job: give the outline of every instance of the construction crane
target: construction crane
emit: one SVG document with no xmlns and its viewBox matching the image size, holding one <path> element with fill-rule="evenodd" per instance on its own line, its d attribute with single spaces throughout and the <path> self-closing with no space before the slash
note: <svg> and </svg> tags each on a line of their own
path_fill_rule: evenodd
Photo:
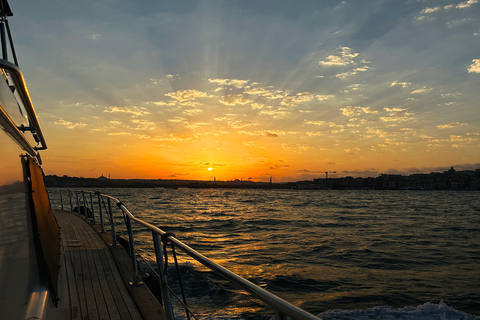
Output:
<svg viewBox="0 0 480 320">
<path fill-rule="evenodd" d="M 334 171 L 327 171 L 326 173 L 325 171 L 326 179 L 328 179 L 328 173 L 337 173 Z"/>
</svg>

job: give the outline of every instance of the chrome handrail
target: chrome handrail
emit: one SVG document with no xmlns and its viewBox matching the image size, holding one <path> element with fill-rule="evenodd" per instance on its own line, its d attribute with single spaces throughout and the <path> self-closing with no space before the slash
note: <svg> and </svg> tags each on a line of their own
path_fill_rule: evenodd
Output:
<svg viewBox="0 0 480 320">
<path fill-rule="evenodd" d="M 24 135 L 20 131 L 16 125 L 3 108 L 0 105 L 0 125 L 20 146 L 23 149 L 27 152 L 33 157 L 36 157 L 37 155 L 36 151 L 32 148 L 30 144 Z"/>
<path fill-rule="evenodd" d="M 168 291 L 166 287 L 166 276 L 164 273 L 163 256 L 160 237 L 163 241 L 167 240 L 179 249 L 203 265 L 231 282 L 236 284 L 248 292 L 268 305 L 272 308 L 276 319 L 283 319 L 318 320 L 319 318 L 297 307 L 249 281 L 220 265 L 214 262 L 182 242 L 174 236 L 147 222 L 135 217 L 126 207 L 121 201 L 114 197 L 96 192 L 95 193 L 82 191 L 82 195 L 85 199 L 85 193 L 96 194 L 99 200 L 98 205 L 101 209 L 101 205 L 100 199 L 106 198 L 109 204 L 108 212 L 110 220 L 113 221 L 113 218 L 110 203 L 113 200 L 122 211 L 125 217 L 127 229 L 129 231 L 130 255 L 132 262 L 134 277 L 132 284 L 138 283 L 138 272 L 133 239 L 132 226 L 132 221 L 140 224 L 150 230 L 152 234 L 157 265 L 160 272 L 161 291 L 167 318 L 172 320 L 174 319 L 173 312 Z M 92 201 L 92 222 L 95 218 L 94 210 Z M 68 194 L 70 198 L 74 197 L 74 193 L 68 190 Z M 111 227 L 112 232 L 115 233 L 113 223 Z M 116 235 L 113 233 L 113 241 L 115 241 Z M 76 201 L 78 207 L 79 201 L 77 197 Z M 102 221 L 102 231 L 103 229 L 103 218 Z M 80 212 L 80 207 L 76 210 Z M 99 208 L 100 214 L 103 212 Z M 115 247 L 115 242 L 111 245 Z M 85 210 L 85 218 L 87 218 Z"/>
<path fill-rule="evenodd" d="M 46 142 L 41 128 L 32 102 L 28 90 L 25 80 L 22 73 L 18 67 L 14 64 L 6 60 L 0 59 L 0 68 L 6 70 L 11 77 L 13 81 L 16 90 L 27 113 L 30 127 L 29 130 L 35 133 L 38 139 L 41 146 L 32 148 L 38 150 L 42 150 L 47 149 Z"/>
</svg>

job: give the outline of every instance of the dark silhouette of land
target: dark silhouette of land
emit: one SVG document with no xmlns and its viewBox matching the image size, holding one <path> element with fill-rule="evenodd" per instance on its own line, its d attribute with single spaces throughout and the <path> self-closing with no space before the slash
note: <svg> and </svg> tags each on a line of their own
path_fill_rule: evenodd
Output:
<svg viewBox="0 0 480 320">
<path fill-rule="evenodd" d="M 300 189 L 304 190 L 327 189 L 342 189 L 410 190 L 480 190 L 480 169 L 473 170 L 457 171 L 453 168 L 443 172 L 434 172 L 427 174 L 413 174 L 408 176 L 387 174 L 383 174 L 374 178 L 356 178 L 352 177 L 332 178 L 321 178 L 310 180 L 284 183 L 258 182 L 247 180 L 215 181 L 184 180 L 168 179 L 110 179 L 103 176 L 96 178 L 88 178 L 50 175 L 46 176 L 46 187 L 83 188 L 179 188 L 247 188 L 270 189 Z"/>
</svg>

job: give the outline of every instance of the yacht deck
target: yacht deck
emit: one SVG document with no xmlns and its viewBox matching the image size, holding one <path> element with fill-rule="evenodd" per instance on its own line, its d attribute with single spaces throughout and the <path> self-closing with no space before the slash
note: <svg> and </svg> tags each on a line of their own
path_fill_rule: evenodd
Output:
<svg viewBox="0 0 480 320">
<path fill-rule="evenodd" d="M 161 306 L 145 285 L 137 286 L 132 286 L 127 283 L 133 279 L 131 268 L 131 263 L 122 246 L 110 247 L 107 243 L 109 235 L 105 233 L 99 233 L 99 228 L 88 223 L 80 216 L 60 210 L 55 210 L 55 215 L 61 230 L 61 253 L 59 291 L 60 300 L 59 305 L 62 319 L 163 319 L 165 314 Z"/>
</svg>

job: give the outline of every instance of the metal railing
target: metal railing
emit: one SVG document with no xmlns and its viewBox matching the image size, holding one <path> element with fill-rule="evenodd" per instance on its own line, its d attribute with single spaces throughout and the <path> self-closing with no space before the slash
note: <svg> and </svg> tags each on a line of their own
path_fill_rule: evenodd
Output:
<svg viewBox="0 0 480 320">
<path fill-rule="evenodd" d="M 128 247 L 133 274 L 131 285 L 142 285 L 139 273 L 133 228 L 133 222 L 147 228 L 152 233 L 152 242 L 155 255 L 156 264 L 159 271 L 158 275 L 163 305 L 168 319 L 173 320 L 174 316 L 170 294 L 174 296 L 185 309 L 188 320 L 191 316 L 196 317 L 186 304 L 185 297 L 181 300 L 168 285 L 165 269 L 168 260 L 164 260 L 167 255 L 167 242 L 171 245 L 174 258 L 176 264 L 175 247 L 214 272 L 240 287 L 272 308 L 276 319 L 298 319 L 302 320 L 319 318 L 295 306 L 212 261 L 176 238 L 172 233 L 168 233 L 153 225 L 135 217 L 119 199 L 96 192 L 64 190 L 68 196 L 70 211 L 74 213 L 75 207 L 77 212 L 83 214 L 85 218 L 96 224 L 99 219 L 101 232 L 105 232 L 105 216 L 109 221 L 109 227 L 112 238 L 112 246 L 117 246 L 117 229 L 112 208 L 112 201 L 122 212 L 128 237 Z M 60 196 L 61 210 L 65 208 L 62 190 L 59 190 Z M 95 207 L 93 198 L 97 199 Z"/>
</svg>

